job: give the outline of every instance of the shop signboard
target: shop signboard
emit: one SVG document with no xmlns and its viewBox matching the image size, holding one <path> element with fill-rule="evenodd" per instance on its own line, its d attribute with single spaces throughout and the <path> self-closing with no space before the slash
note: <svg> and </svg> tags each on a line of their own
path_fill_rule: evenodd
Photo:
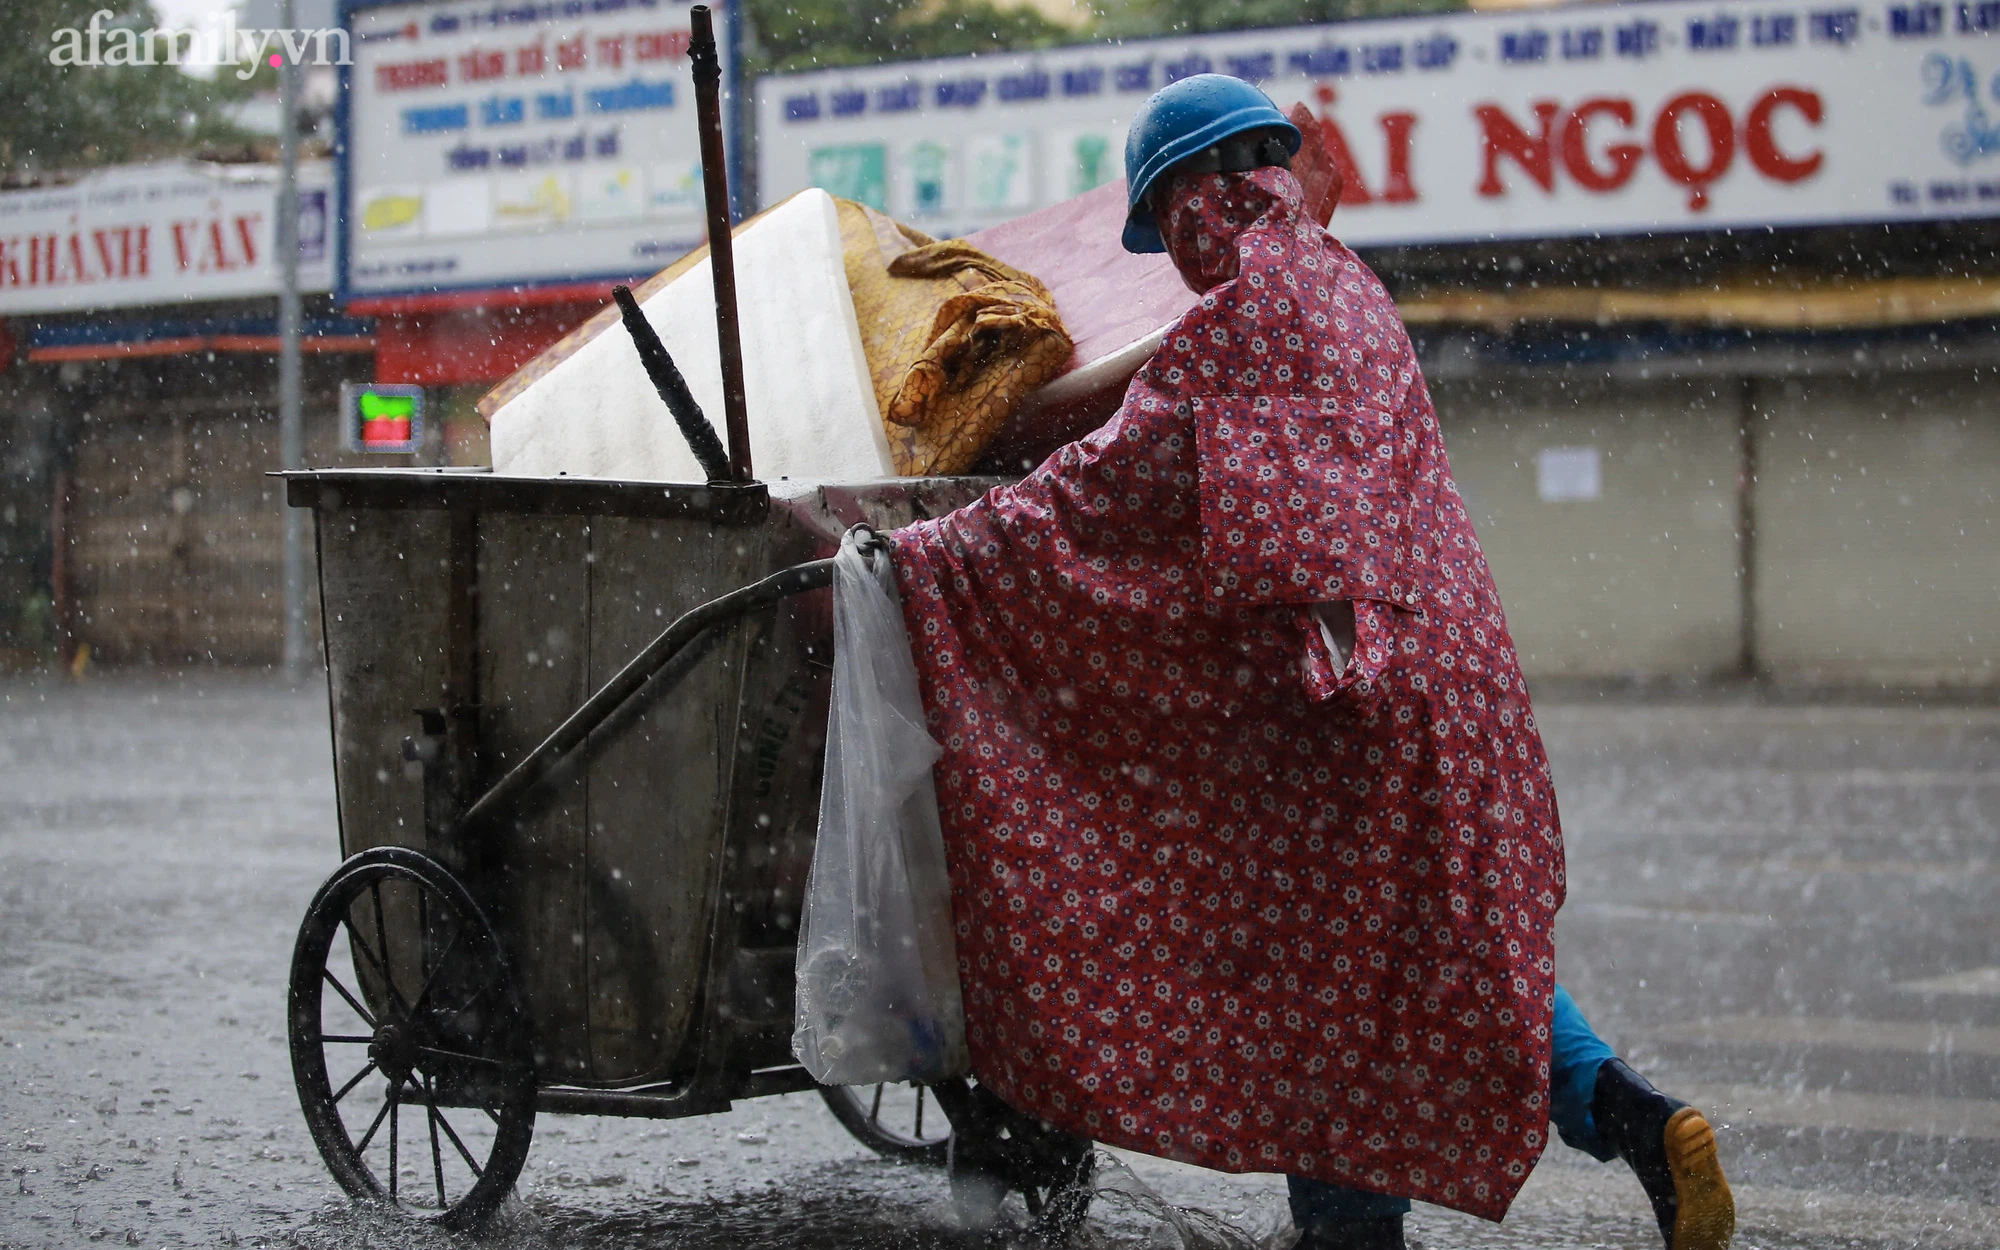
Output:
<svg viewBox="0 0 2000 1250">
<path fill-rule="evenodd" d="M 1282 108 L 1304 102 L 1349 178 L 1335 229 L 1350 244 L 1386 244 L 1851 222 L 1941 220 L 2000 214 L 2000 0 L 1952 2 L 1711 3 L 1670 1 L 1328 24 L 766 77 L 757 90 L 759 189 L 765 204 L 810 184 L 869 203 L 936 235 L 964 234 L 1121 177 L 1124 136 L 1136 108 L 1154 89 L 1197 72 L 1220 71 L 1258 82 Z"/>
<path fill-rule="evenodd" d="M 474 302 L 469 296 L 505 289 L 515 301 L 538 287 L 547 295 L 653 272 L 705 240 L 704 201 L 689 55 L 690 0 L 453 0 L 419 3 L 353 0 L 342 9 L 352 40 L 352 65 L 344 67 L 339 120 L 341 233 L 347 244 L 339 294 L 351 311 L 394 312 Z M 737 29 L 734 6 L 712 2 L 723 60 L 725 115 L 735 96 Z"/>
<path fill-rule="evenodd" d="M 274 295 L 279 281 L 274 259 L 278 172 L 271 166 L 225 166 L 175 161 L 107 169 L 68 183 L 0 192 L 0 314 L 17 315 L 239 299 Z M 331 284 L 328 211 L 332 176 L 326 161 L 300 165 L 300 284 L 305 291 L 327 291 Z"/>
</svg>

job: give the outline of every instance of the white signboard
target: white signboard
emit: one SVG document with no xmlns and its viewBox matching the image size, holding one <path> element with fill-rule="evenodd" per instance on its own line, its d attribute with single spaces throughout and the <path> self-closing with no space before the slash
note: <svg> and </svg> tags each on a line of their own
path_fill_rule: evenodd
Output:
<svg viewBox="0 0 2000 1250">
<path fill-rule="evenodd" d="M 269 296 L 278 288 L 274 256 L 277 191 L 277 170 L 268 166 L 212 166 L 177 162 L 109 170 L 68 185 L 0 193 L 0 314 L 31 314 Z M 300 281 L 306 291 L 328 291 L 331 279 L 329 213 L 332 174 L 326 162 L 306 162 L 300 166 Z"/>
<path fill-rule="evenodd" d="M 353 35 L 353 59 L 342 96 L 342 222 L 348 248 L 341 295 L 358 312 L 428 306 L 442 293 L 623 279 L 657 270 L 704 240 L 704 204 L 689 49 L 690 0 L 459 0 L 443 3 L 349 4 L 345 19 Z M 735 27 L 730 4 L 712 4 L 723 61 L 725 112 L 734 89 Z"/>
<path fill-rule="evenodd" d="M 1139 104 L 1158 87 L 1195 72 L 1220 71 L 1258 82 L 1282 108 L 1307 103 L 1350 181 L 1334 229 L 1350 244 L 1380 244 L 1779 224 L 1947 219 L 2000 213 L 2000 0 L 1953 2 L 1693 3 L 1665 2 L 1298 27 L 765 78 L 758 90 L 760 196 L 767 204 L 809 183 L 876 205 L 934 234 L 963 234 L 1122 176 L 1124 132 Z"/>
</svg>

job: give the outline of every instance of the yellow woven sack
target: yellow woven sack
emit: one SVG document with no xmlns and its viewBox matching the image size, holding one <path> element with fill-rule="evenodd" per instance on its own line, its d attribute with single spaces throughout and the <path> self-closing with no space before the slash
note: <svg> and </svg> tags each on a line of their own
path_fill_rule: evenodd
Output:
<svg viewBox="0 0 2000 1250">
<path fill-rule="evenodd" d="M 961 242 L 938 242 L 863 205 L 842 199 L 838 203 L 845 264 L 869 368 L 897 471 L 904 475 L 949 475 L 968 471 L 1024 398 L 1061 371 L 1073 349 L 1048 290 L 1039 281 Z"/>
</svg>

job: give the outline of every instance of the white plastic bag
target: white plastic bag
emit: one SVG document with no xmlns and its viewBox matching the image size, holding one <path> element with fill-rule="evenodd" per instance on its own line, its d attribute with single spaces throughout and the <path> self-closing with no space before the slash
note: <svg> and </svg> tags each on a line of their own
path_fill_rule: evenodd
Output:
<svg viewBox="0 0 2000 1250">
<path fill-rule="evenodd" d="M 834 583 L 835 648 L 832 699 L 816 849 L 805 897 L 797 955 L 794 1053 L 818 1082 L 839 1085 L 943 1079 L 969 1070 L 944 850 L 931 771 L 942 750 L 924 726 L 917 676 L 887 551 L 864 556 L 856 531 L 847 534 L 836 559 Z"/>
</svg>

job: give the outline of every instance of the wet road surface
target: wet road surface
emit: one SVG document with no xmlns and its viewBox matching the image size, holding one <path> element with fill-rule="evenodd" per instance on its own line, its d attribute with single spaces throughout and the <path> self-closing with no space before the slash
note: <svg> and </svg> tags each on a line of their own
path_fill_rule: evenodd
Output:
<svg viewBox="0 0 2000 1250">
<path fill-rule="evenodd" d="M 936 1172 L 884 1163 L 852 1140 L 810 1094 L 746 1102 L 724 1115 L 668 1123 L 542 1116 L 517 1200 L 485 1241 L 407 1229 L 348 1206 L 311 1150 L 292 1090 L 282 1030 L 285 971 L 299 915 L 337 858 L 324 697 L 247 678 L 110 678 L 80 686 L 0 686 L 0 1246 L 145 1245 L 368 1246 L 970 1248 Z M 1570 900 L 1559 920 L 1560 975 L 1595 1023 L 1642 1072 L 1710 1112 L 1739 1198 L 1742 1247 L 2000 1247 L 2000 708 L 1772 706 L 1721 697 L 1676 703 L 1546 702 L 1542 710 L 1570 844 Z M 1555 1146 L 1503 1226 L 1420 1207 L 1411 1227 L 1428 1248 L 1601 1246 L 1648 1250 L 1661 1244 L 1630 1174 Z M 1168 1200 L 1210 1212 L 1252 1236 L 1282 1240 L 1282 1181 L 1128 1160 Z M 1177 1245 L 1161 1221 L 1107 1204 L 1084 1238 L 1102 1246 Z"/>
</svg>

